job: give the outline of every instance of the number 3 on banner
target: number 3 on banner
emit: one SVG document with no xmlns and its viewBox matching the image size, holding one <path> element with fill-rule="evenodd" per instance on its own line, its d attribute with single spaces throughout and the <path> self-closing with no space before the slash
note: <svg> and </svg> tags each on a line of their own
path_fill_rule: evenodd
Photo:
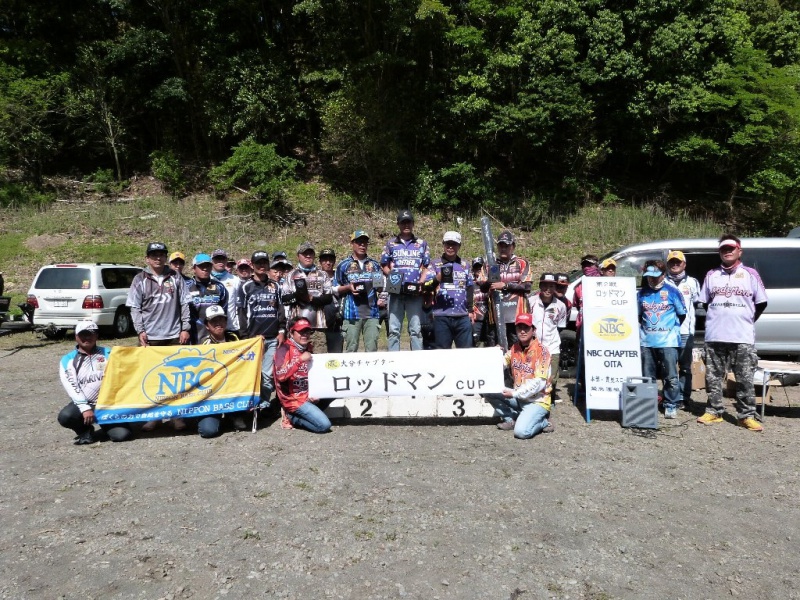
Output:
<svg viewBox="0 0 800 600">
<path fill-rule="evenodd" d="M 452 411 L 453 416 L 458 417 L 462 417 L 465 415 L 464 400 L 458 399 L 453 401 L 453 405 L 456 410 Z"/>
<path fill-rule="evenodd" d="M 374 416 L 369 412 L 372 408 L 372 404 L 371 399 L 365 398 L 360 402 L 360 406 L 365 407 L 363 411 L 361 412 L 360 417 L 369 417 Z"/>
</svg>

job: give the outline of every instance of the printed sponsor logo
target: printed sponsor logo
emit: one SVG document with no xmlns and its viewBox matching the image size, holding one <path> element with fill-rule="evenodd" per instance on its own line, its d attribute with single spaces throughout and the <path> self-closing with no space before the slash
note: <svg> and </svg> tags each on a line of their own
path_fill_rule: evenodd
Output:
<svg viewBox="0 0 800 600">
<path fill-rule="evenodd" d="M 623 317 L 615 315 L 608 315 L 592 324 L 592 332 L 600 339 L 612 341 L 618 341 L 626 339 L 632 332 L 632 327 Z"/>
<path fill-rule="evenodd" d="M 204 353 L 196 348 L 182 348 L 149 371 L 142 380 L 142 391 L 146 398 L 154 404 L 161 405 L 177 399 L 192 402 L 202 401 L 219 391 L 225 384 L 228 374 L 227 368 L 216 359 L 214 348 Z"/>
<path fill-rule="evenodd" d="M 334 359 L 330 359 L 332 360 L 328 360 L 325 364 L 325 367 L 330 370 L 338 369 L 341 365 L 341 361 Z"/>
</svg>

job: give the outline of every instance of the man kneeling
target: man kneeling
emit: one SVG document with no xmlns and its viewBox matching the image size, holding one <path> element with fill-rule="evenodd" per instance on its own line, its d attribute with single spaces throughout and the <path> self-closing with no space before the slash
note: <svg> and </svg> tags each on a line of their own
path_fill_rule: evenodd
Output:
<svg viewBox="0 0 800 600">
<path fill-rule="evenodd" d="M 331 430 L 331 423 L 324 411 L 333 399 L 313 399 L 308 397 L 308 375 L 313 349 L 309 339 L 313 330 L 308 319 L 300 317 L 290 321 L 288 327 L 289 336 L 277 349 L 274 362 L 274 373 L 277 395 L 285 414 L 284 419 L 288 421 L 283 427 L 301 427 L 316 433 L 323 433 Z"/>
<path fill-rule="evenodd" d="M 75 445 L 92 444 L 97 441 L 93 424 L 96 420 L 94 410 L 110 352 L 109 348 L 97 346 L 98 332 L 98 325 L 91 321 L 80 321 L 75 328 L 76 348 L 61 358 L 60 365 L 60 376 L 62 384 L 72 401 L 61 410 L 58 416 L 58 421 L 63 427 L 71 429 L 76 433 Z M 113 442 L 127 441 L 133 437 L 129 426 L 122 424 L 101 425 L 101 428 Z"/>
<path fill-rule="evenodd" d="M 514 385 L 513 389 L 507 388 L 500 394 L 487 394 L 483 398 L 494 407 L 496 414 L 503 420 L 496 426 L 502 430 L 514 430 L 515 437 L 519 439 L 529 439 L 541 432 L 550 433 L 555 428 L 548 420 L 551 406 L 550 361 L 550 353 L 535 337 L 532 314 L 521 314 L 516 317 L 515 326 L 518 340 L 505 355 L 505 366 L 510 370 Z"/>
</svg>

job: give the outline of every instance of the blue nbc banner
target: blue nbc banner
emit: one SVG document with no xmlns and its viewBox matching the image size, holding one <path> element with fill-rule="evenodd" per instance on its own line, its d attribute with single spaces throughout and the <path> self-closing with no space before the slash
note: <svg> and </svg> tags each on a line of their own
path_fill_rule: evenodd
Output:
<svg viewBox="0 0 800 600">
<path fill-rule="evenodd" d="M 97 423 L 106 424 L 153 420 L 180 417 L 196 417 L 245 410 L 253 406 L 259 395 L 263 346 L 261 337 L 241 341 L 199 346 L 114 347 L 111 352 L 96 407 Z"/>
</svg>

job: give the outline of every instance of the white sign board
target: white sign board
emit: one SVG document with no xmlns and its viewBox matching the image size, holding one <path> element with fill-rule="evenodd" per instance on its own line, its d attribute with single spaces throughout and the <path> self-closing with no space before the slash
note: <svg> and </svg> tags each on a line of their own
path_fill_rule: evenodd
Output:
<svg viewBox="0 0 800 600">
<path fill-rule="evenodd" d="M 449 394 L 466 394 L 499 393 L 504 389 L 503 364 L 503 353 L 499 347 L 489 348 L 334 354 L 320 354 L 313 357 L 308 379 L 310 398 L 332 398 L 406 396 L 433 397 Z"/>
<path fill-rule="evenodd" d="M 626 378 L 642 376 L 641 365 L 636 280 L 631 277 L 583 277 L 583 338 L 585 373 L 586 409 L 620 410 L 620 390 Z"/>
</svg>

